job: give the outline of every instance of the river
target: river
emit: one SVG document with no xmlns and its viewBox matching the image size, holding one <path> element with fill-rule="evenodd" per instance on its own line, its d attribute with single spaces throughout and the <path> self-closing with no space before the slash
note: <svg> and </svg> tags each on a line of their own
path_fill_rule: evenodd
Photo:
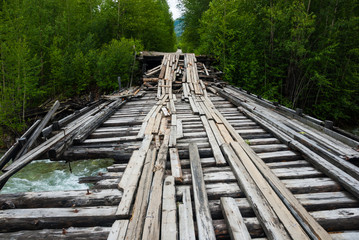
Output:
<svg viewBox="0 0 359 240">
<path fill-rule="evenodd" d="M 33 161 L 24 168 L 9 179 L 9 180 L 0 192 L 1 193 L 13 193 L 33 191 L 48 191 L 71 190 L 85 189 L 89 188 L 92 184 L 80 184 L 78 181 L 80 177 L 97 175 L 100 172 L 107 172 L 106 168 L 114 163 L 112 159 L 97 159 L 95 160 L 88 160 L 72 162 L 71 165 L 72 173 L 70 170 L 69 165 L 63 162 L 55 162 L 48 160 Z"/>
</svg>

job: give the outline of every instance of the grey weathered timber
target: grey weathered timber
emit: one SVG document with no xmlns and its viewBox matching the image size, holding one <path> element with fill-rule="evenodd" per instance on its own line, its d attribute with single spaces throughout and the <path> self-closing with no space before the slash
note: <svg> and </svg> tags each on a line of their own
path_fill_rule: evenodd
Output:
<svg viewBox="0 0 359 240">
<path fill-rule="evenodd" d="M 134 205 L 134 210 L 132 214 L 132 217 L 129 223 L 126 235 L 126 239 L 130 240 L 134 240 L 141 239 L 142 234 L 143 230 L 143 226 L 145 221 L 147 207 L 148 205 L 148 200 L 150 192 L 151 184 L 153 173 L 153 169 L 156 158 L 157 153 L 156 149 L 148 151 L 145 162 L 142 175 L 138 187 L 138 189 Z"/>
<path fill-rule="evenodd" d="M 38 137 L 39 137 L 43 129 L 49 121 L 60 105 L 60 101 L 56 101 L 37 127 L 35 131 L 33 132 L 31 136 L 23 147 L 17 154 L 14 160 L 16 160 L 22 156 L 22 155 L 26 154 L 33 145 Z"/>
<path fill-rule="evenodd" d="M 14 159 L 18 153 L 24 146 L 23 142 L 26 142 L 29 137 L 33 131 L 38 125 L 41 121 L 42 120 L 37 120 L 16 142 L 0 159 L 0 171 L 11 159 L 15 160 Z"/>
<path fill-rule="evenodd" d="M 272 189 L 273 184 L 268 183 L 263 175 L 271 174 L 269 168 L 264 171 L 259 171 L 253 162 L 254 154 L 248 155 L 242 148 L 245 143 L 240 144 L 237 142 L 232 142 L 231 145 L 235 152 L 242 162 L 242 163 L 250 174 L 252 178 L 256 183 L 259 188 L 275 212 L 283 224 L 286 229 L 293 239 L 310 239 L 306 234 L 301 227 L 303 227 L 299 220 L 293 217 L 291 212 L 287 208 L 287 206 L 283 202 L 287 200 L 277 195 L 279 193 Z"/>
<path fill-rule="evenodd" d="M 7 239 L 28 240 L 28 239 L 35 240 L 42 240 L 47 239 L 50 237 L 53 239 L 91 239 L 89 238 L 98 239 L 106 239 L 112 227 L 101 227 L 97 226 L 95 227 L 72 227 L 60 229 L 53 229 L 31 230 L 27 230 L 15 232 L 5 233 L 0 233 L 0 239 Z"/>
<path fill-rule="evenodd" d="M 161 226 L 161 239 L 170 239 L 177 240 L 178 233 L 177 218 L 177 211 L 175 191 L 175 180 L 173 176 L 169 176 L 164 179 L 163 193 L 162 205 Z"/>
<path fill-rule="evenodd" d="M 205 128 L 213 153 L 214 156 L 216 160 L 216 164 L 219 165 L 224 165 L 226 164 L 226 160 L 224 158 L 217 141 L 215 137 L 205 116 L 201 116 L 201 118 L 203 125 Z"/>
<path fill-rule="evenodd" d="M 250 240 L 251 238 L 247 228 L 244 223 L 243 218 L 238 208 L 234 199 L 232 198 L 225 198 L 225 197 L 220 199 L 222 211 L 226 221 L 230 234 L 232 240 Z"/>
<path fill-rule="evenodd" d="M 122 196 L 122 192 L 116 189 L 105 189 L 101 190 L 93 189 L 89 190 L 84 188 L 83 190 L 79 190 L 48 192 L 29 192 L 10 194 L 1 194 L 0 201 L 0 209 L 6 209 L 6 206 L 14 206 L 18 209 L 23 208 L 49 208 L 53 207 L 58 208 L 65 207 L 63 208 L 75 206 L 80 207 L 96 206 L 100 205 L 105 206 L 113 206 L 117 205 L 120 201 Z"/>
<path fill-rule="evenodd" d="M 146 218 L 144 226 L 144 231 L 142 237 L 143 240 L 152 239 L 159 239 L 160 235 L 160 225 L 162 190 L 163 181 L 166 164 L 167 158 L 169 139 L 170 131 L 169 128 L 166 132 L 165 136 L 159 151 L 157 157 L 154 170 L 155 171 L 152 183 L 152 188 L 148 206 Z"/>
<path fill-rule="evenodd" d="M 262 193 L 253 180 L 240 160 L 231 147 L 227 144 L 223 144 L 222 147 L 224 154 L 236 177 L 241 188 L 245 193 L 248 200 L 251 204 L 257 216 L 260 220 L 262 226 L 266 234 L 269 239 L 289 239 L 289 237 L 280 221 Z"/>
<path fill-rule="evenodd" d="M 108 236 L 107 240 L 120 240 L 124 239 L 124 238 L 126 234 L 127 228 L 129 221 L 127 220 L 118 220 L 113 223 L 113 224 L 110 232 Z"/>
<path fill-rule="evenodd" d="M 198 234 L 198 239 L 216 239 L 209 208 L 208 199 L 203 178 L 202 168 L 200 163 L 200 159 L 197 147 L 195 143 L 190 143 L 189 147 L 191 167 L 191 170 L 193 181 L 194 202 L 195 204 L 197 224 Z"/>
<path fill-rule="evenodd" d="M 130 215 L 130 209 L 134 196 L 142 171 L 143 165 L 145 160 L 146 154 L 150 146 L 150 144 L 153 138 L 153 135 L 146 135 L 142 143 L 141 147 L 138 151 L 134 151 L 118 186 L 119 189 L 123 191 L 123 196 L 117 210 L 116 215 L 124 217 Z"/>
<path fill-rule="evenodd" d="M 193 212 L 191 200 L 191 194 L 190 189 L 189 187 L 185 187 L 182 194 L 182 203 L 180 203 L 178 208 L 179 216 L 179 236 L 180 240 L 195 240 L 195 232 L 193 218 Z"/>
<path fill-rule="evenodd" d="M 119 99 L 108 105 L 105 109 L 98 113 L 89 121 L 83 126 L 82 126 L 77 135 L 73 140 L 75 144 L 78 144 L 82 142 L 98 127 L 104 122 L 122 105 L 127 101 L 121 101 L 123 100 Z"/>
<path fill-rule="evenodd" d="M 175 177 L 176 181 L 182 181 L 182 172 L 180 160 L 177 148 L 170 148 L 169 151 L 170 156 L 171 170 L 172 176 Z"/>
<path fill-rule="evenodd" d="M 110 226 L 116 219 L 115 213 L 116 211 L 116 207 L 108 206 L 98 206 L 94 207 L 48 208 L 15 209 L 8 209 L 0 212 L 0 232 L 8 232 L 22 230 L 31 230 L 47 228 L 65 228 L 72 227 Z"/>
</svg>

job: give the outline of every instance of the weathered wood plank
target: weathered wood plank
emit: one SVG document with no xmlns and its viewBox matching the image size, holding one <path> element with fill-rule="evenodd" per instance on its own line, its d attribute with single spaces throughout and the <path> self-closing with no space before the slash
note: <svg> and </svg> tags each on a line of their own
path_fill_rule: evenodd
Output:
<svg viewBox="0 0 359 240">
<path fill-rule="evenodd" d="M 227 144 L 223 144 L 222 147 L 224 154 L 236 177 L 241 188 L 245 193 L 255 212 L 257 217 L 259 218 L 262 226 L 266 234 L 269 239 L 290 239 L 279 219 L 267 201 L 263 194 L 258 187 L 251 177 L 242 163 L 232 148 Z"/>
<path fill-rule="evenodd" d="M 195 232 L 193 218 L 193 212 L 191 200 L 191 196 L 190 189 L 189 187 L 185 187 L 182 194 L 182 205 L 180 202 L 179 207 L 179 234 L 180 240 L 195 240 Z"/>
<path fill-rule="evenodd" d="M 203 178 L 202 168 L 200 163 L 200 159 L 197 147 L 195 143 L 190 143 L 189 147 L 191 166 L 191 170 L 193 181 L 193 186 L 194 198 L 196 213 L 198 236 L 199 239 L 216 239 L 209 208 L 208 199 Z"/>
<path fill-rule="evenodd" d="M 178 235 L 177 224 L 177 211 L 175 191 L 175 180 L 173 176 L 168 176 L 164 181 L 163 194 L 162 209 L 162 213 L 161 217 L 162 221 L 161 228 L 161 239 L 171 239 L 176 240 Z"/>
<path fill-rule="evenodd" d="M 124 239 L 126 234 L 127 228 L 129 221 L 127 220 L 118 220 L 113 223 L 111 230 L 107 239 L 108 240 L 120 240 Z"/>
<path fill-rule="evenodd" d="M 175 177 L 176 181 L 180 181 L 180 183 L 183 179 L 181 165 L 179 156 L 177 148 L 170 148 L 169 151 L 170 155 L 171 169 L 172 176 Z"/>
<path fill-rule="evenodd" d="M 148 200 L 150 193 L 151 183 L 153 175 L 153 169 L 156 158 L 157 151 L 154 149 L 148 151 L 145 162 L 143 172 L 141 176 L 135 201 L 132 216 L 130 220 L 126 234 L 126 239 L 132 240 L 136 240 L 141 239 L 142 234 L 143 230 L 143 226 L 145 221 L 147 207 L 148 205 Z"/>
<path fill-rule="evenodd" d="M 226 163 L 226 162 L 215 137 L 209 125 L 208 121 L 205 116 L 201 116 L 201 120 L 206 131 L 213 153 L 214 156 L 216 160 L 216 164 L 219 165 L 225 165 Z"/>
<path fill-rule="evenodd" d="M 152 187 L 151 194 L 148 206 L 146 220 L 145 218 L 144 231 L 142 237 L 143 240 L 152 239 L 159 239 L 160 235 L 160 224 L 161 208 L 162 190 L 163 180 L 166 164 L 169 140 L 170 130 L 168 129 L 165 134 L 163 142 L 157 156 L 155 167 L 155 171 L 152 183 Z"/>
<path fill-rule="evenodd" d="M 225 218 L 226 223 L 228 227 L 230 234 L 232 240 L 250 240 L 251 238 L 247 228 L 244 223 L 242 216 L 238 208 L 234 199 L 232 198 L 225 198 L 225 197 L 220 199 L 223 214 Z"/>
<path fill-rule="evenodd" d="M 145 158 L 151 142 L 153 138 L 153 135 L 146 135 L 142 143 L 141 147 L 138 151 L 134 151 L 119 184 L 118 183 L 118 188 L 123 191 L 123 196 L 117 210 L 116 215 L 121 216 L 128 216 L 130 212 L 130 207 L 132 203 L 135 192 L 137 188 L 137 184 L 141 175 L 142 170 Z"/>
</svg>

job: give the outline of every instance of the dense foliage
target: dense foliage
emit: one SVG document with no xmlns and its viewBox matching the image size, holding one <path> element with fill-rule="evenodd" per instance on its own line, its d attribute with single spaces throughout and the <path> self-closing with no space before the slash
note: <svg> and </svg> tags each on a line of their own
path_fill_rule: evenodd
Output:
<svg viewBox="0 0 359 240">
<path fill-rule="evenodd" d="M 283 0 L 277 1 L 269 0 L 219 0 L 205 1 L 183 0 L 185 9 L 185 24 L 194 23 L 193 28 L 186 28 L 184 34 L 199 36 L 195 38 L 182 38 L 182 45 L 187 50 L 214 56 L 220 61 L 220 69 L 224 70 L 226 80 L 272 100 L 276 100 L 293 108 L 303 108 L 305 112 L 312 114 L 318 117 L 344 122 L 359 123 L 359 105 L 359 0 L 328 0 L 322 1 L 300 0 Z M 192 14 L 193 9 L 209 9 L 201 14 Z M 197 6 L 201 2 L 202 6 Z"/>
<path fill-rule="evenodd" d="M 61 0 L 0 0 L 0 7 L 0 101 L 0 127 L 10 129 L 15 132 L 21 130 L 24 126 L 26 109 L 39 103 L 50 97 L 66 97 L 86 93 L 90 91 L 110 92 L 117 89 L 117 76 L 121 76 L 124 87 L 131 77 L 134 54 L 144 50 L 173 51 L 176 40 L 174 31 L 173 22 L 166 0 Z"/>
</svg>

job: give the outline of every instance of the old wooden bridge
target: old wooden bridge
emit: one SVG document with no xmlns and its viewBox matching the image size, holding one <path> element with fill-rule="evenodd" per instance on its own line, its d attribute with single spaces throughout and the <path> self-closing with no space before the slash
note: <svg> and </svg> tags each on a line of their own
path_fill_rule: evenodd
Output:
<svg viewBox="0 0 359 240">
<path fill-rule="evenodd" d="M 359 194 L 358 141 L 342 133 L 328 122 L 323 122 L 306 115 L 299 110 L 294 111 L 237 88 L 216 82 L 217 74 L 201 58 L 191 54 L 172 53 L 143 56 L 145 74 L 142 87 L 134 91 L 108 97 L 82 109 L 57 122 L 47 124 L 58 103 L 41 122 L 37 121 L 0 160 L 0 165 L 4 172 L 0 177 L 2 187 L 10 177 L 33 160 L 46 158 L 70 161 L 93 158 L 114 158 L 116 163 L 107 168 L 108 172 L 97 176 L 84 177 L 80 181 L 95 183 L 91 189 L 51 192 L 30 192 L 0 195 L 0 239 L 217 239 L 359 239 Z M 48 138 L 35 147 L 33 141 L 42 135 Z M 12 159 L 13 163 L 4 167 Z"/>
</svg>

